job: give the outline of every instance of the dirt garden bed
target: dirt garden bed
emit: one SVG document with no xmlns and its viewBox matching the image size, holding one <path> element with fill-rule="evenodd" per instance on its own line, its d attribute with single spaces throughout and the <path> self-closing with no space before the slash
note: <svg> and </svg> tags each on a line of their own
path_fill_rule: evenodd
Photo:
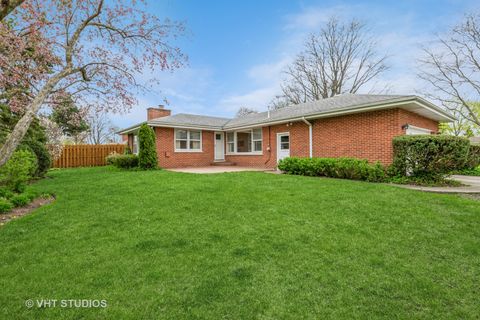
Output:
<svg viewBox="0 0 480 320">
<path fill-rule="evenodd" d="M 2 226 L 6 223 L 12 220 L 22 216 L 27 215 L 31 213 L 36 209 L 44 205 L 51 203 L 55 200 L 55 196 L 48 196 L 46 197 L 41 197 L 34 200 L 26 206 L 20 207 L 15 208 L 8 212 L 9 213 L 0 214 L 0 226 Z"/>
</svg>

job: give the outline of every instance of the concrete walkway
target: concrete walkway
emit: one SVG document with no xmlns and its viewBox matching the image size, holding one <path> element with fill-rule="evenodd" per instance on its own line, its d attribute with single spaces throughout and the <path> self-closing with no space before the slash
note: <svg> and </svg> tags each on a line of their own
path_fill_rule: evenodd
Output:
<svg viewBox="0 0 480 320">
<path fill-rule="evenodd" d="M 452 175 L 451 178 L 460 182 L 466 186 L 454 187 L 429 187 L 406 185 L 397 185 L 408 189 L 419 190 L 428 192 L 445 193 L 457 193 L 472 194 L 476 194 L 476 193 L 480 194 L 480 177 L 476 176 Z"/>
<path fill-rule="evenodd" d="M 209 174 L 220 173 L 230 172 L 253 171 L 266 171 L 269 169 L 259 168 L 246 167 L 236 166 L 207 166 L 205 167 L 195 167 L 179 168 L 167 169 L 167 170 L 175 172 L 191 173 L 202 174 Z"/>
</svg>

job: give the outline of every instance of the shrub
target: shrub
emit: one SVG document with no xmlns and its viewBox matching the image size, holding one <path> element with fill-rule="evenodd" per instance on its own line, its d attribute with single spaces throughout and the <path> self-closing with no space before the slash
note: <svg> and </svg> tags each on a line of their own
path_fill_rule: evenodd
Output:
<svg viewBox="0 0 480 320">
<path fill-rule="evenodd" d="M 480 145 L 470 145 L 469 151 L 465 167 L 467 169 L 471 169 L 473 170 L 480 166 Z"/>
<path fill-rule="evenodd" d="M 8 200 L 4 198 L 0 198 L 0 215 L 1 213 L 5 213 L 7 212 L 13 208 L 13 206 Z"/>
<path fill-rule="evenodd" d="M 33 176 L 37 168 L 37 160 L 35 156 L 31 151 L 25 150 L 16 150 L 13 154 L 9 160 L 4 166 L 0 168 L 0 183 L 4 185 L 12 191 L 17 192 L 22 192 L 25 190 L 26 184 Z"/>
<path fill-rule="evenodd" d="M 139 159 L 138 156 L 137 156 L 133 154 L 129 155 L 118 154 L 114 156 L 109 156 L 109 159 L 106 161 L 109 162 L 116 167 L 124 169 L 128 169 L 138 167 L 138 163 Z"/>
<path fill-rule="evenodd" d="M 106 158 L 106 164 L 109 165 L 114 165 L 116 159 L 120 154 L 115 151 L 113 151 L 113 152 L 109 154 Z"/>
<path fill-rule="evenodd" d="M 11 203 L 16 207 L 24 206 L 31 202 L 31 201 L 28 195 L 24 194 L 15 194 L 10 200 Z"/>
<path fill-rule="evenodd" d="M 404 176 L 425 177 L 431 177 L 432 180 L 437 180 L 442 176 L 453 170 L 457 170 L 463 168 L 467 161 L 469 147 L 469 143 L 468 139 L 459 137 L 436 135 L 423 135 L 419 136 L 414 135 L 410 136 L 400 136 L 393 139 L 394 157 L 392 167 L 394 172 L 398 175 Z"/>
<path fill-rule="evenodd" d="M 44 176 L 50 167 L 51 165 L 51 157 L 49 152 L 44 144 L 38 141 L 30 141 L 26 143 L 30 149 L 35 155 L 36 156 L 38 165 L 36 170 L 34 174 L 34 176 L 39 177 L 44 177 Z"/>
<path fill-rule="evenodd" d="M 323 176 L 328 177 L 378 182 L 385 180 L 385 169 L 380 163 L 370 164 L 367 160 L 363 160 L 352 158 L 302 158 L 290 157 L 281 160 L 277 168 L 289 174 L 292 174 L 310 176 Z"/>
<path fill-rule="evenodd" d="M 13 197 L 14 193 L 10 190 L 5 187 L 0 187 L 0 198 L 11 199 L 9 198 Z"/>
<path fill-rule="evenodd" d="M 158 165 L 158 161 L 155 142 L 155 134 L 152 128 L 147 125 L 148 124 L 144 124 L 140 127 L 139 134 L 139 149 L 138 164 L 141 169 L 155 169 Z"/>
</svg>

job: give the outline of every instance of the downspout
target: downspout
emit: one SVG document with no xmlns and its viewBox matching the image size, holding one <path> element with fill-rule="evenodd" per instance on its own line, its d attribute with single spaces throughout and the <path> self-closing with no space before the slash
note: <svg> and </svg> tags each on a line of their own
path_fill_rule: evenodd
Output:
<svg viewBox="0 0 480 320">
<path fill-rule="evenodd" d="M 269 125 L 268 127 L 268 144 L 267 148 L 268 156 L 267 160 L 264 163 L 265 166 L 270 160 L 271 158 L 271 141 L 270 137 L 271 133 L 270 131 L 271 127 Z"/>
<path fill-rule="evenodd" d="M 302 116 L 302 121 L 306 124 L 308 125 L 309 129 L 309 157 L 312 158 L 313 156 L 313 128 L 312 123 L 305 119 L 307 118 L 303 117 Z"/>
</svg>

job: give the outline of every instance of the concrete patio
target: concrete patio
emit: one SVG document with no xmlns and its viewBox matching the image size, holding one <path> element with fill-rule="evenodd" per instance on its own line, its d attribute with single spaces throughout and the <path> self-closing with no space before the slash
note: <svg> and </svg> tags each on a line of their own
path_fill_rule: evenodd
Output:
<svg viewBox="0 0 480 320">
<path fill-rule="evenodd" d="M 237 166 L 206 166 L 204 167 L 195 167 L 177 168 L 167 169 L 167 170 L 175 172 L 191 173 L 200 174 L 210 174 L 221 173 L 231 172 L 254 171 L 269 171 L 268 169 L 262 168 L 247 167 Z"/>
</svg>

